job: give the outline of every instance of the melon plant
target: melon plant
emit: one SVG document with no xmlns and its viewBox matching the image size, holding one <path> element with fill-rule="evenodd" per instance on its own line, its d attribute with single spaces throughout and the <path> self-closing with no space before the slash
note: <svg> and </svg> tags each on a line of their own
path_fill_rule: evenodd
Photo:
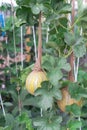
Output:
<svg viewBox="0 0 87 130">
<path fill-rule="evenodd" d="M 82 4 L 82 0 L 78 0 L 78 6 L 79 6 L 76 16 L 75 13 L 76 13 L 74 7 L 75 1 L 73 0 L 68 3 L 70 1 L 64 0 L 50 0 L 46 1 L 42 0 L 16 0 L 18 6 L 16 11 L 16 15 L 21 21 L 25 21 L 23 24 L 27 25 L 32 28 L 33 25 L 36 30 L 36 43 L 38 40 L 37 52 L 38 54 L 36 59 L 31 59 L 33 63 L 29 62 L 29 66 L 26 67 L 28 64 L 24 62 L 24 67 L 22 71 L 18 63 L 20 69 L 18 70 L 18 74 L 13 70 L 13 66 L 11 66 L 10 76 L 14 77 L 10 77 L 11 81 L 5 80 L 9 82 L 5 91 L 1 92 L 2 97 L 4 106 L 6 111 L 6 117 L 3 117 L 4 122 L 2 125 L 0 124 L 2 130 L 7 128 L 8 129 L 12 129 L 25 130 L 29 129 L 38 130 L 79 130 L 83 130 L 87 129 L 87 110 L 86 112 L 87 106 L 87 80 L 86 69 L 82 70 L 83 66 L 81 65 L 81 61 L 86 52 L 86 29 L 85 29 L 87 21 L 86 18 L 87 17 L 86 12 L 86 8 L 81 8 Z M 0 109 L 0 114 L 3 116 L 2 109 Z M 72 19 L 68 18 L 69 14 Z M 27 47 L 28 53 L 30 48 Z M 83 23 L 85 23 L 85 27 L 83 27 Z M 33 39 L 31 43 L 33 46 Z M 44 18 L 43 23 L 41 20 Z M 31 51 L 34 50 L 32 47 Z M 33 37 L 31 33 L 32 40 Z M 0 83 L 5 81 L 0 81 Z M 27 114 L 22 114 L 25 112 Z M 3 118 L 1 117 L 0 120 Z M 81 31 L 82 28 L 82 33 Z"/>
</svg>

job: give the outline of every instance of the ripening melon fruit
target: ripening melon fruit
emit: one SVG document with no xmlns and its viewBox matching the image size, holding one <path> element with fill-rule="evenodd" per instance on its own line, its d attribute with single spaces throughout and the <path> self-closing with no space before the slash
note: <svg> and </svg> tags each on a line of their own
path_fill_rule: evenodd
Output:
<svg viewBox="0 0 87 130">
<path fill-rule="evenodd" d="M 65 111 L 65 109 L 67 105 L 71 105 L 75 103 L 79 106 L 83 105 L 82 104 L 82 100 L 77 101 L 76 99 L 71 98 L 71 97 L 68 91 L 67 87 L 66 87 L 61 90 L 62 94 L 62 99 L 57 101 L 58 106 L 64 113 Z"/>
<path fill-rule="evenodd" d="M 44 71 L 40 70 L 41 71 L 35 71 L 35 70 L 31 72 L 28 76 L 26 80 L 26 89 L 27 89 L 29 93 L 34 95 L 35 90 L 39 87 L 41 87 L 41 82 L 46 81 L 47 80 L 46 73 Z"/>
</svg>

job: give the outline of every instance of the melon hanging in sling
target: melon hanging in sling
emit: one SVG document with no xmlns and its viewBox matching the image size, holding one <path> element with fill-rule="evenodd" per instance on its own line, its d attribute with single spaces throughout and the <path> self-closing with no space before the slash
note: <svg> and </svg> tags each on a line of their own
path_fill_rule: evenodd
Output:
<svg viewBox="0 0 87 130">
<path fill-rule="evenodd" d="M 41 82 L 48 80 L 47 79 L 46 74 L 42 68 L 41 69 L 41 64 L 42 50 L 42 38 L 41 23 L 41 13 L 40 11 L 39 18 L 39 25 L 38 40 L 38 57 L 37 58 L 32 72 L 30 73 L 29 74 L 26 80 L 26 88 L 29 93 L 34 95 L 35 90 L 39 87 L 41 87 Z"/>
</svg>

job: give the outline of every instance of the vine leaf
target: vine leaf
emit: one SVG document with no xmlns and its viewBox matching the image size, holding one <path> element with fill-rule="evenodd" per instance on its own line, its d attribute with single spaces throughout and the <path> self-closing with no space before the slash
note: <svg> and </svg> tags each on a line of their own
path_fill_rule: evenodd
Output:
<svg viewBox="0 0 87 130">
<path fill-rule="evenodd" d="M 57 63 L 58 68 L 63 69 L 66 71 L 70 71 L 71 69 L 69 62 L 68 64 L 67 61 L 65 58 L 59 58 L 58 61 L 58 65 Z"/>
<path fill-rule="evenodd" d="M 79 106 L 77 104 L 73 104 L 71 105 L 67 105 L 66 107 L 66 111 L 69 112 L 73 113 L 75 117 L 76 116 L 80 116 L 81 115 L 81 111 Z"/>
<path fill-rule="evenodd" d="M 68 128 L 71 130 L 77 130 L 77 128 L 81 128 L 82 124 L 82 122 L 74 119 L 75 120 L 70 120 L 68 124 Z"/>
<path fill-rule="evenodd" d="M 60 69 L 59 70 L 57 66 L 56 68 L 53 68 L 51 72 L 48 73 L 48 77 L 50 81 L 52 84 L 52 85 L 57 86 L 58 86 L 58 82 L 63 76 L 63 75 Z"/>
<path fill-rule="evenodd" d="M 76 57 L 84 57 L 82 56 L 86 54 L 86 48 L 84 44 L 83 45 L 81 44 L 79 45 L 75 45 L 73 48 L 74 53 Z"/>
<path fill-rule="evenodd" d="M 80 100 L 82 98 L 87 98 L 87 88 L 84 88 L 83 85 L 78 85 L 78 83 L 70 83 L 69 86 L 69 92 L 72 98 L 74 98 L 78 100 Z"/>
<path fill-rule="evenodd" d="M 45 111 L 50 108 L 51 110 L 54 102 L 54 98 L 57 99 L 57 100 L 62 98 L 61 91 L 57 88 L 59 87 L 55 88 L 55 87 L 50 88 L 48 84 L 50 84 L 46 82 L 48 81 L 46 81 L 42 83 L 42 87 L 37 89 L 35 92 L 35 96 L 38 96 L 35 98 L 38 98 L 38 103 L 37 103 L 39 107 L 43 109 Z"/>
<path fill-rule="evenodd" d="M 59 116 L 55 116 L 50 119 L 49 118 L 48 116 L 43 116 L 45 117 L 41 117 L 34 119 L 33 123 L 35 127 L 37 127 L 38 130 L 60 130 L 60 124 L 62 120 L 63 119 Z"/>
<path fill-rule="evenodd" d="M 72 33 L 68 32 L 64 33 L 64 40 L 67 44 L 68 45 L 74 45 L 75 41 L 75 37 Z"/>
</svg>

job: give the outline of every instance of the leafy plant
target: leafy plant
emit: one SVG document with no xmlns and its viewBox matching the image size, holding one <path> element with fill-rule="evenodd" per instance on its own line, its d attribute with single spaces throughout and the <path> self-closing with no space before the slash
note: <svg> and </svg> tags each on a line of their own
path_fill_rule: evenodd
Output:
<svg viewBox="0 0 87 130">
<path fill-rule="evenodd" d="M 23 60 L 24 66 L 21 72 L 21 65 L 19 61 L 16 65 L 15 62 L 5 67 L 3 71 L 2 67 L 0 71 L 5 73 L 0 77 L 0 85 L 5 84 L 5 88 L 3 90 L 2 86 L 0 89 L 2 96 L 4 108 L 5 108 L 6 116 L 4 117 L 2 112 L 2 108 L 1 103 L 0 116 L 0 130 L 59 130 L 64 130 L 68 129 L 73 130 L 81 129 L 86 130 L 87 128 L 86 121 L 87 123 L 87 80 L 87 76 L 85 68 L 83 70 L 83 66 L 79 69 L 79 66 L 75 66 L 79 70 L 78 77 L 76 82 L 72 82 L 68 80 L 69 78 L 68 73 L 74 69 L 75 69 L 69 62 L 69 58 L 73 51 L 73 53 L 76 59 L 81 58 L 86 54 L 86 42 L 87 40 L 86 35 L 87 9 L 82 6 L 82 0 L 78 0 L 78 10 L 74 20 L 71 26 L 68 26 L 69 22 L 67 15 L 72 13 L 72 6 L 64 0 L 47 0 L 49 1 L 41 0 L 16 0 L 18 6 L 14 9 L 16 12 L 16 17 L 13 17 L 13 11 L 11 16 L 6 19 L 6 27 L 1 31 L 5 31 L 8 36 L 8 45 L 4 41 L 0 48 L 0 54 L 6 58 L 9 53 L 10 58 L 15 58 L 20 50 L 20 27 L 22 26 L 24 32 L 26 24 L 32 28 L 33 25 L 35 27 L 36 40 L 38 40 L 37 36 L 38 30 L 37 31 L 39 14 L 41 13 L 41 16 L 43 20 L 42 23 L 43 48 L 42 65 L 42 69 L 44 69 L 47 74 L 47 81 L 41 83 L 41 87 L 36 90 L 34 95 L 29 94 L 24 87 L 25 87 L 25 82 L 28 75 L 32 70 L 34 65 L 32 62 L 35 61 L 34 56 L 31 63 L 26 64 Z M 67 87 L 70 96 L 75 99 L 82 100 L 82 105 L 81 109 L 77 104 L 67 105 L 66 108 L 66 112 L 62 112 L 59 108 L 57 104 L 57 100 L 61 100 L 63 97 L 61 90 L 63 87 Z M 29 37 L 30 41 L 27 46 L 31 46 L 32 54 L 34 49 L 33 46 L 33 38 L 32 33 Z M 4 64 L 4 60 L 0 58 L 0 66 Z M 14 41 L 15 42 L 16 52 L 15 56 L 14 49 Z M 46 36 L 49 39 L 46 42 Z M 13 35 L 16 35 L 14 40 Z M 4 7 L 3 10 L 7 8 L 8 7 Z M 80 32 L 82 28 L 82 33 Z M 24 38 L 24 33 L 23 36 Z"/>
</svg>

